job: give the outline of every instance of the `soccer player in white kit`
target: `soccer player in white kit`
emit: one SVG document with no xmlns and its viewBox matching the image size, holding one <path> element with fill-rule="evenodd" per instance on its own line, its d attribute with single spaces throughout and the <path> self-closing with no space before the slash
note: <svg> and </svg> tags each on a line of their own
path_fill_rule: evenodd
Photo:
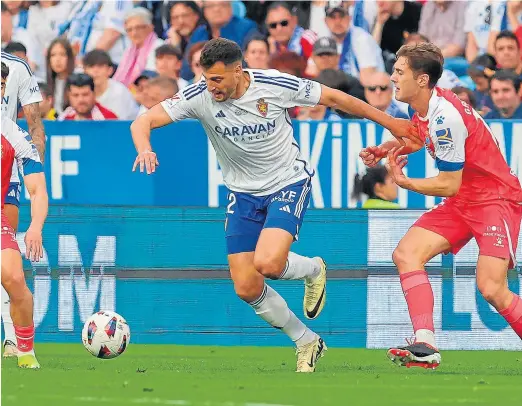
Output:
<svg viewBox="0 0 522 406">
<path fill-rule="evenodd" d="M 10 72 L 8 77 L 4 96 L 2 100 L 2 114 L 16 122 L 19 103 L 27 120 L 29 132 L 33 142 L 39 153 L 41 162 L 43 163 L 45 147 L 45 134 L 40 114 L 39 105 L 42 99 L 37 82 L 27 62 L 22 59 L 5 52 L 1 52 L 1 59 L 7 66 Z M 4 210 L 9 222 L 16 232 L 18 226 L 19 207 L 20 201 L 21 185 L 17 163 L 14 162 L 8 193 L 5 201 Z M 13 325 L 10 314 L 9 297 L 2 287 L 1 296 L 1 313 L 4 326 L 4 357 L 16 356 L 16 339 Z"/>
<path fill-rule="evenodd" d="M 131 126 L 132 135 L 138 154 L 133 167 L 152 174 L 159 163 L 150 143 L 150 130 L 187 118 L 194 118 L 200 121 L 213 145 L 223 173 L 224 182 L 229 190 L 225 226 L 229 266 L 236 294 L 251 306 L 261 318 L 290 337 L 297 347 L 297 372 L 314 372 L 317 362 L 326 349 L 324 341 L 300 321 L 277 292 L 265 283 L 265 279 L 305 280 L 304 315 L 310 319 L 317 318 L 324 305 L 326 296 L 326 265 L 320 257 L 310 258 L 290 252 L 291 244 L 297 239 L 308 204 L 314 171 L 301 153 L 293 135 L 293 130 L 287 109 L 296 106 L 314 106 L 319 103 L 379 122 L 397 137 L 408 137 L 416 131 L 408 121 L 395 119 L 352 97 L 309 80 L 303 79 L 274 70 L 242 70 L 242 51 L 236 43 L 219 37 L 208 42 L 202 50 L 200 61 L 204 73 L 201 81 L 185 88 L 174 96 L 157 105 L 136 119 Z"/>
</svg>

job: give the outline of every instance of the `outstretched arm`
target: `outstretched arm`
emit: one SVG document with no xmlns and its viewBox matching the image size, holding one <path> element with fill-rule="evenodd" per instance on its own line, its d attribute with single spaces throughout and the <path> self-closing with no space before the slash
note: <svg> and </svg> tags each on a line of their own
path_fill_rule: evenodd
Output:
<svg viewBox="0 0 522 406">
<path fill-rule="evenodd" d="M 377 123 L 386 128 L 391 132 L 393 136 L 397 138 L 402 145 L 404 145 L 404 138 L 412 140 L 418 140 L 417 131 L 415 125 L 408 120 L 401 119 L 397 119 L 381 111 L 358 99 L 338 90 L 322 85 L 322 92 L 319 104 L 329 107 L 334 108 L 359 117 L 368 119 Z"/>
<path fill-rule="evenodd" d="M 32 173 L 24 176 L 24 182 L 30 195 L 31 203 L 31 222 L 25 236 L 26 248 L 26 257 L 32 261 L 37 262 L 43 256 L 42 233 L 43 227 L 48 211 L 48 198 L 44 173 L 42 171 L 37 173 Z"/>
</svg>

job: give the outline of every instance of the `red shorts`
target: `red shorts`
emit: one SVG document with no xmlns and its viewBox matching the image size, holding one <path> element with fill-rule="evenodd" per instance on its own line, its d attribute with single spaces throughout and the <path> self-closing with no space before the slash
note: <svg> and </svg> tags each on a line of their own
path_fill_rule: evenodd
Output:
<svg viewBox="0 0 522 406">
<path fill-rule="evenodd" d="M 9 223 L 7 217 L 2 210 L 1 217 L 1 250 L 8 249 L 13 249 L 19 251 L 19 247 L 16 238 L 16 234 L 14 230 Z"/>
<path fill-rule="evenodd" d="M 446 199 L 420 217 L 414 225 L 434 232 L 442 236 L 449 241 L 452 253 L 457 254 L 473 237 L 477 241 L 480 255 L 510 259 L 509 267 L 513 268 L 516 264 L 515 256 L 522 219 L 522 205 L 507 201 L 501 200 L 478 203 L 460 202 L 453 199 Z"/>
</svg>

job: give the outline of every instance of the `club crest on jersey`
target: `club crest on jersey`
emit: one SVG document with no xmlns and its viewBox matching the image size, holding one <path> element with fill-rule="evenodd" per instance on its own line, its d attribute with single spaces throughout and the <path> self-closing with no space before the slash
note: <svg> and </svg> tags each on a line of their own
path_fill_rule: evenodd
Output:
<svg viewBox="0 0 522 406">
<path fill-rule="evenodd" d="M 268 110 L 268 104 L 263 98 L 257 100 L 257 109 L 262 116 L 265 117 L 267 116 Z"/>
<path fill-rule="evenodd" d="M 445 128 L 447 129 L 436 130 L 436 135 L 438 143 L 440 146 L 453 144 L 453 141 L 451 133 L 450 128 Z"/>
</svg>

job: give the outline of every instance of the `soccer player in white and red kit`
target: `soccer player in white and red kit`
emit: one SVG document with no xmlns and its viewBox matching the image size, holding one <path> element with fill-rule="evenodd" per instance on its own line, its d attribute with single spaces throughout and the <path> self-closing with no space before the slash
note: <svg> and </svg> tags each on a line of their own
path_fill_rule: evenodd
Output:
<svg viewBox="0 0 522 406">
<path fill-rule="evenodd" d="M 390 348 L 387 357 L 400 365 L 430 367 L 435 368 L 440 364 L 441 358 L 435 343 L 433 316 L 434 299 L 432 290 L 424 265 L 439 253 L 456 253 L 474 237 L 480 249 L 476 270 L 477 286 L 483 296 L 506 320 L 518 336 L 522 338 L 522 299 L 508 289 L 506 272 L 516 264 L 515 255 L 522 217 L 522 190 L 519 180 L 507 164 L 490 129 L 477 112 L 450 91 L 435 86 L 442 72 L 443 58 L 439 48 L 430 43 L 403 46 L 398 52 L 392 80 L 396 87 L 396 99 L 408 103 L 416 112 L 412 120 L 418 125 L 419 134 L 430 154 L 436 161 L 439 172 L 437 176 L 425 179 L 411 179 L 404 175 L 402 169 L 406 163 L 405 155 L 423 147 L 410 141 L 407 147 L 401 147 L 394 140 L 375 147 L 366 148 L 359 154 L 367 165 L 372 166 L 387 155 L 387 168 L 396 183 L 402 187 L 425 195 L 445 197 L 444 201 L 421 216 L 402 239 L 393 254 L 393 260 L 398 269 L 415 334 L 415 343 L 404 347 Z"/>
<path fill-rule="evenodd" d="M 8 193 L 10 180 L 15 160 L 24 177 L 24 181 L 31 198 L 31 206 L 32 220 L 25 237 L 26 257 L 33 261 L 38 261 L 43 256 L 42 235 L 42 230 L 48 209 L 48 199 L 43 169 L 37 149 L 30 140 L 30 136 L 8 117 L 2 109 L 1 136 L 1 204 L 2 208 L 1 217 L 1 279 L 2 285 L 9 295 L 11 303 L 10 311 L 14 326 L 17 344 L 18 365 L 23 368 L 40 368 L 34 353 L 33 297 L 25 282 L 22 263 L 22 259 L 16 239 L 16 234 L 4 211 L 4 204 Z M 1 91 L 3 100 L 9 69 L 6 64 L 1 62 Z"/>
</svg>

